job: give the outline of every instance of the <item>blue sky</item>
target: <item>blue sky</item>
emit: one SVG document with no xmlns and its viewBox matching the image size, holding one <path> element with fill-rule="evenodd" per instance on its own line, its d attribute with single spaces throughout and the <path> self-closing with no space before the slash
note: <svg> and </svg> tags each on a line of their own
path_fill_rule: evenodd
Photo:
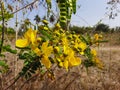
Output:
<svg viewBox="0 0 120 90">
<path fill-rule="evenodd" d="M 102 22 L 111 26 L 111 27 L 120 26 L 120 14 L 118 14 L 118 15 L 114 20 L 110 20 L 108 16 L 109 15 L 104 14 L 108 11 L 106 8 L 108 6 L 107 3 L 108 0 L 78 0 L 78 4 L 82 5 L 81 6 L 79 10 L 78 8 L 76 15 L 73 15 L 71 22 L 73 25 L 86 26 L 94 26 L 98 21 L 102 19 Z M 119 8 L 120 10 L 120 7 Z"/>
<path fill-rule="evenodd" d="M 77 0 L 77 5 L 80 5 L 80 8 L 78 8 L 76 14 L 74 15 L 72 15 L 71 23 L 72 25 L 83 26 L 92 26 L 96 25 L 102 18 L 102 22 L 106 24 L 110 25 L 110 27 L 120 26 L 120 14 L 118 14 L 118 15 L 114 20 L 110 20 L 106 14 L 105 14 L 108 10 L 105 8 L 108 6 L 107 3 L 108 0 Z M 40 9 L 36 9 L 31 12 L 27 14 L 26 14 L 24 18 L 28 17 L 29 18 L 32 20 L 34 19 L 35 15 L 39 14 L 42 18 L 43 15 L 46 11 L 46 9 L 41 7 L 38 8 Z M 18 19 L 23 18 L 23 17 L 20 13 L 19 11 Z M 9 25 L 14 25 L 14 20 L 16 19 L 14 19 L 10 21 L 13 21 L 9 23 L 11 24 Z M 120 10 L 120 7 L 119 8 Z"/>
</svg>

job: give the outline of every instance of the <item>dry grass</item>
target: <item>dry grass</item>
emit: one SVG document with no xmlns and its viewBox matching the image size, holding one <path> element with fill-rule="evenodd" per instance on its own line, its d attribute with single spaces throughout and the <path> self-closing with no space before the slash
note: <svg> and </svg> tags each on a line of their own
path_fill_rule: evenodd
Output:
<svg viewBox="0 0 120 90">
<path fill-rule="evenodd" d="M 97 49 L 99 56 L 99 58 L 103 61 L 105 66 L 103 70 L 99 70 L 99 69 L 93 67 L 89 68 L 88 72 L 86 72 L 86 70 L 84 67 L 80 66 L 72 68 L 71 68 L 69 72 L 67 72 L 63 69 L 60 69 L 56 68 L 55 71 L 55 75 L 56 79 L 55 80 L 51 80 L 50 78 L 45 77 L 43 81 L 40 77 L 40 75 L 37 75 L 33 78 L 26 82 L 25 79 L 22 78 L 15 83 L 17 84 L 12 86 L 7 90 L 120 90 L 120 52 L 120 42 L 118 38 L 120 38 L 119 34 L 115 33 L 116 34 L 109 34 L 105 34 L 106 36 L 104 37 L 108 40 L 110 40 L 110 42 L 105 44 L 102 44 L 99 49 Z M 7 59 L 10 66 L 10 69 L 8 73 L 2 76 L 3 88 L 4 89 L 0 89 L 1 90 L 3 90 L 12 83 L 14 79 L 15 73 L 18 73 L 21 69 L 22 65 L 22 61 L 14 61 L 16 60 L 16 56 L 14 56 L 9 53 L 5 54 L 7 55 L 6 59 Z M 17 63 L 16 65 L 15 67 L 15 63 Z"/>
</svg>

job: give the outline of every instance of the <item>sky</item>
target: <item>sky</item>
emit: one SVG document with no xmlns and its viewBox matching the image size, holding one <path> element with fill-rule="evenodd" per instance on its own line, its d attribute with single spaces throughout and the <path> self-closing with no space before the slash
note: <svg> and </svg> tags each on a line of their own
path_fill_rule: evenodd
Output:
<svg viewBox="0 0 120 90">
<path fill-rule="evenodd" d="M 77 11 L 76 15 L 73 15 L 72 18 L 71 22 L 73 25 L 84 26 L 92 26 L 96 25 L 102 18 L 102 23 L 104 23 L 110 25 L 110 27 L 120 26 L 120 14 L 118 14 L 118 15 L 114 20 L 110 20 L 107 14 L 104 14 L 108 12 L 109 11 L 105 8 L 108 7 L 107 2 L 109 0 L 78 0 L 77 4 L 81 6 Z M 120 9 L 120 4 L 118 8 Z"/>
<path fill-rule="evenodd" d="M 104 23 L 110 26 L 111 27 L 113 27 L 120 26 L 120 14 L 118 14 L 118 15 L 114 20 L 110 20 L 108 16 L 109 15 L 104 14 L 108 11 L 106 8 L 108 5 L 107 6 L 107 1 L 110 1 L 108 0 L 77 0 L 77 5 L 80 5 L 80 8 L 77 8 L 77 11 L 75 15 L 72 15 L 71 21 L 71 25 L 80 26 L 93 26 L 97 24 L 101 19 L 103 24 Z M 20 14 L 18 15 L 18 19 L 23 18 L 21 19 L 28 17 L 26 18 L 30 18 L 30 20 L 33 20 L 35 16 L 35 15 L 39 14 L 42 18 L 44 12 L 45 14 L 46 10 L 47 9 L 40 7 L 38 8 L 40 9 L 36 9 L 29 13 L 24 16 L 26 17 L 24 17 Z M 14 19 L 12 20 L 11 20 L 9 24 L 11 25 L 15 25 L 14 24 L 15 19 Z M 119 6 L 119 11 L 120 9 L 120 4 Z"/>
</svg>

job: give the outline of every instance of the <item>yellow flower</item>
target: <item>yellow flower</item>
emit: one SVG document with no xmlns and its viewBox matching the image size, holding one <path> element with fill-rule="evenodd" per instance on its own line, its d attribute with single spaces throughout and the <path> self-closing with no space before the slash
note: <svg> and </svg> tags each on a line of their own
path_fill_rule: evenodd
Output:
<svg viewBox="0 0 120 90">
<path fill-rule="evenodd" d="M 99 42 L 97 41 L 102 40 L 102 35 L 96 34 L 95 33 L 94 38 L 93 40 L 95 41 L 92 41 L 96 43 L 96 45 L 99 45 Z"/>
<path fill-rule="evenodd" d="M 63 63 L 63 65 L 68 72 L 68 65 L 69 67 L 68 62 L 66 59 Z"/>
<path fill-rule="evenodd" d="M 74 48 L 77 49 L 78 49 L 79 45 L 78 43 L 75 43 Z"/>
<path fill-rule="evenodd" d="M 42 28 L 47 31 L 48 30 L 50 29 L 47 27 Z"/>
<path fill-rule="evenodd" d="M 66 54 L 65 58 L 63 54 L 64 59 L 62 61 L 64 69 L 65 67 L 67 71 L 69 67 L 76 66 L 81 64 L 81 59 L 77 57 L 75 57 L 75 54 L 73 50 L 69 47 L 64 47 L 64 53 Z M 62 64 L 61 65 L 62 67 Z"/>
<path fill-rule="evenodd" d="M 79 48 L 83 49 L 81 50 L 84 51 L 87 47 L 86 43 L 81 42 L 79 45 Z"/>
<path fill-rule="evenodd" d="M 77 66 L 81 64 L 81 59 L 79 57 L 75 57 L 73 56 L 69 58 L 69 66 L 73 67 L 71 66 Z"/>
<path fill-rule="evenodd" d="M 99 34 L 95 34 L 94 37 L 95 40 L 97 41 L 99 38 Z"/>
<path fill-rule="evenodd" d="M 66 37 L 64 37 L 60 40 L 62 40 L 62 44 L 64 45 L 68 45 L 68 41 Z"/>
<path fill-rule="evenodd" d="M 29 45 L 29 41 L 26 39 L 18 39 L 16 42 L 16 47 L 23 48 L 28 46 Z"/>
<path fill-rule="evenodd" d="M 69 53 L 69 47 L 66 45 L 64 45 L 63 48 L 63 53 L 66 55 L 70 54 Z"/>
<path fill-rule="evenodd" d="M 45 24 L 48 24 L 48 21 L 46 20 L 41 21 Z"/>
<path fill-rule="evenodd" d="M 37 37 L 37 42 L 41 42 L 42 39 L 39 37 L 38 39 Z"/>
<path fill-rule="evenodd" d="M 44 64 L 47 69 L 50 68 L 51 64 L 50 59 L 49 61 L 49 57 L 52 51 L 53 51 L 53 47 L 52 46 L 48 46 L 48 41 L 46 42 L 44 42 L 41 47 L 41 49 L 43 56 L 41 62 Z"/>
<path fill-rule="evenodd" d="M 60 24 L 58 23 L 55 25 L 57 29 L 60 29 Z"/>
<path fill-rule="evenodd" d="M 54 30 L 56 31 L 54 32 L 56 36 L 60 36 L 60 32 L 58 30 Z"/>
<path fill-rule="evenodd" d="M 16 42 L 16 47 L 18 47 L 22 48 L 27 47 L 31 42 L 33 45 L 36 44 L 36 37 L 37 31 L 35 30 L 30 29 L 24 34 L 24 38 L 22 39 L 18 39 Z"/>
<path fill-rule="evenodd" d="M 63 67 L 63 62 L 59 62 L 59 66 L 62 67 Z"/>
<path fill-rule="evenodd" d="M 86 43 L 82 42 L 79 44 L 79 47 L 81 50 L 80 54 L 83 55 L 84 53 L 84 51 L 87 47 Z"/>
<path fill-rule="evenodd" d="M 32 30 L 31 28 L 24 34 L 24 38 L 28 39 L 28 41 L 29 41 L 33 44 L 34 44 L 36 40 L 37 30 Z"/>
<path fill-rule="evenodd" d="M 39 48 L 36 48 L 32 50 L 39 56 L 41 55 L 41 52 Z"/>
<path fill-rule="evenodd" d="M 52 46 L 48 46 L 48 41 L 46 42 L 44 42 L 41 47 L 42 53 L 47 56 L 49 56 L 53 50 L 53 47 Z"/>
<path fill-rule="evenodd" d="M 48 57 L 49 56 L 43 55 L 42 59 L 41 60 L 42 64 L 43 63 L 48 70 L 51 66 L 51 63 Z"/>
<path fill-rule="evenodd" d="M 91 52 L 92 55 L 95 56 L 97 55 L 97 53 L 95 49 L 92 49 Z"/>
<path fill-rule="evenodd" d="M 76 66 L 81 64 L 81 59 L 77 57 L 75 57 L 75 54 L 73 50 L 71 49 L 69 49 L 69 52 L 67 53 L 69 53 L 66 59 L 69 61 L 69 66 Z"/>
<path fill-rule="evenodd" d="M 60 51 L 60 48 L 57 46 L 54 47 L 54 52 L 57 53 Z"/>
<path fill-rule="evenodd" d="M 94 63 L 95 61 L 95 65 L 96 64 L 98 68 L 103 69 L 103 63 L 98 59 L 100 58 L 95 57 L 93 60 Z"/>
</svg>

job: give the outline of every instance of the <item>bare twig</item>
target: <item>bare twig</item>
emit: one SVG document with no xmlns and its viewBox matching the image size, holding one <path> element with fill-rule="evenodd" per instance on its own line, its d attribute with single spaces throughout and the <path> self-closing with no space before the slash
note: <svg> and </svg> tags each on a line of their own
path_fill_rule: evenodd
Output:
<svg viewBox="0 0 120 90">
<path fill-rule="evenodd" d="M 75 78 L 74 76 L 74 79 L 70 82 L 69 82 L 65 88 L 64 89 L 64 90 L 68 90 L 67 89 L 78 77 L 80 77 L 79 73 L 78 76 L 77 74 Z M 75 72 L 71 72 L 76 74 L 78 73 Z"/>
<path fill-rule="evenodd" d="M 25 8 L 26 8 L 31 5 L 40 0 L 36 0 L 31 3 L 15 11 L 10 14 L 14 14 L 24 9 Z"/>
<path fill-rule="evenodd" d="M 19 89 L 20 90 L 24 87 L 25 83 L 29 82 L 31 80 L 39 75 L 39 73 L 36 74 L 24 82 Z"/>
<path fill-rule="evenodd" d="M 19 75 L 14 81 L 13 83 L 8 86 L 5 90 L 7 90 L 17 82 L 15 81 L 18 81 L 19 80 L 21 76 Z"/>
</svg>

